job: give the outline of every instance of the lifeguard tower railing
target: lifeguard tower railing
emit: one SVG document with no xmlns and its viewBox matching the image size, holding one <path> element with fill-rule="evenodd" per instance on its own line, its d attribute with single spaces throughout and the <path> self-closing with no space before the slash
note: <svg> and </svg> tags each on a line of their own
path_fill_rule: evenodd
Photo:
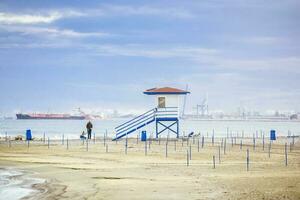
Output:
<svg viewBox="0 0 300 200">
<path fill-rule="evenodd" d="M 166 107 L 164 108 L 154 108 L 130 120 L 120 125 L 115 128 L 116 133 L 116 137 L 112 140 L 117 140 L 123 137 L 128 135 L 133 132 L 153 122 L 157 119 L 179 118 L 178 117 L 178 107 Z"/>
</svg>

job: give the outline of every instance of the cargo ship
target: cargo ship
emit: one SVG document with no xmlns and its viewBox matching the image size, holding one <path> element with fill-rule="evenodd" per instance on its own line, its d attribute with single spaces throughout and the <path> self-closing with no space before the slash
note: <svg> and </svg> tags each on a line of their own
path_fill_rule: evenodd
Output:
<svg viewBox="0 0 300 200">
<path fill-rule="evenodd" d="M 61 114 L 25 114 L 20 113 L 16 114 L 17 119 L 49 119 L 66 120 L 83 120 L 88 118 L 84 115 L 79 115 Z"/>
</svg>

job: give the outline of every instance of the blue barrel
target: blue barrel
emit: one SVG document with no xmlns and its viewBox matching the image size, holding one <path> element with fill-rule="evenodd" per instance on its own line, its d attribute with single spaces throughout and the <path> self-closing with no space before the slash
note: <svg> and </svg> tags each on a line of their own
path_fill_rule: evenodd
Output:
<svg viewBox="0 0 300 200">
<path fill-rule="evenodd" d="M 146 131 L 142 131 L 141 140 L 142 141 L 146 141 L 147 140 L 147 136 Z"/>
<path fill-rule="evenodd" d="M 270 140 L 276 140 L 276 134 L 275 130 L 271 130 L 270 133 Z"/>
<path fill-rule="evenodd" d="M 31 131 L 29 128 L 27 131 L 26 129 L 26 140 L 32 140 L 32 136 Z"/>
</svg>

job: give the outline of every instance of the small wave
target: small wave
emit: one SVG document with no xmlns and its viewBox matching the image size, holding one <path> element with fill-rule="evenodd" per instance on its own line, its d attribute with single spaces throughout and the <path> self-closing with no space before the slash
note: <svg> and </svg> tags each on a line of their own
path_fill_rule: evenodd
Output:
<svg viewBox="0 0 300 200">
<path fill-rule="evenodd" d="M 32 185 L 35 184 L 39 183 L 43 183 L 45 181 L 42 179 L 32 178 L 27 175 L 24 171 L 14 169 L 6 168 L 0 168 L 0 195 L 1 199 L 12 200 L 18 200 L 23 198 L 33 193 L 38 191 L 32 188 Z"/>
</svg>

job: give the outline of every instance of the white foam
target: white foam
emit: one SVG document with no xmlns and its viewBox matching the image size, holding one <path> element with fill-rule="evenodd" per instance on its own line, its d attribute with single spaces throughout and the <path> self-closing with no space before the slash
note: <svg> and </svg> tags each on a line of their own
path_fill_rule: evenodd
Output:
<svg viewBox="0 0 300 200">
<path fill-rule="evenodd" d="M 16 169 L 6 169 L 0 168 L 0 195 L 1 199 L 12 200 L 18 200 L 31 194 L 32 193 L 36 192 L 38 191 L 34 189 L 33 190 L 32 185 L 38 183 L 42 183 L 45 181 L 41 179 L 32 178 L 28 177 L 24 172 L 15 170 Z"/>
</svg>

